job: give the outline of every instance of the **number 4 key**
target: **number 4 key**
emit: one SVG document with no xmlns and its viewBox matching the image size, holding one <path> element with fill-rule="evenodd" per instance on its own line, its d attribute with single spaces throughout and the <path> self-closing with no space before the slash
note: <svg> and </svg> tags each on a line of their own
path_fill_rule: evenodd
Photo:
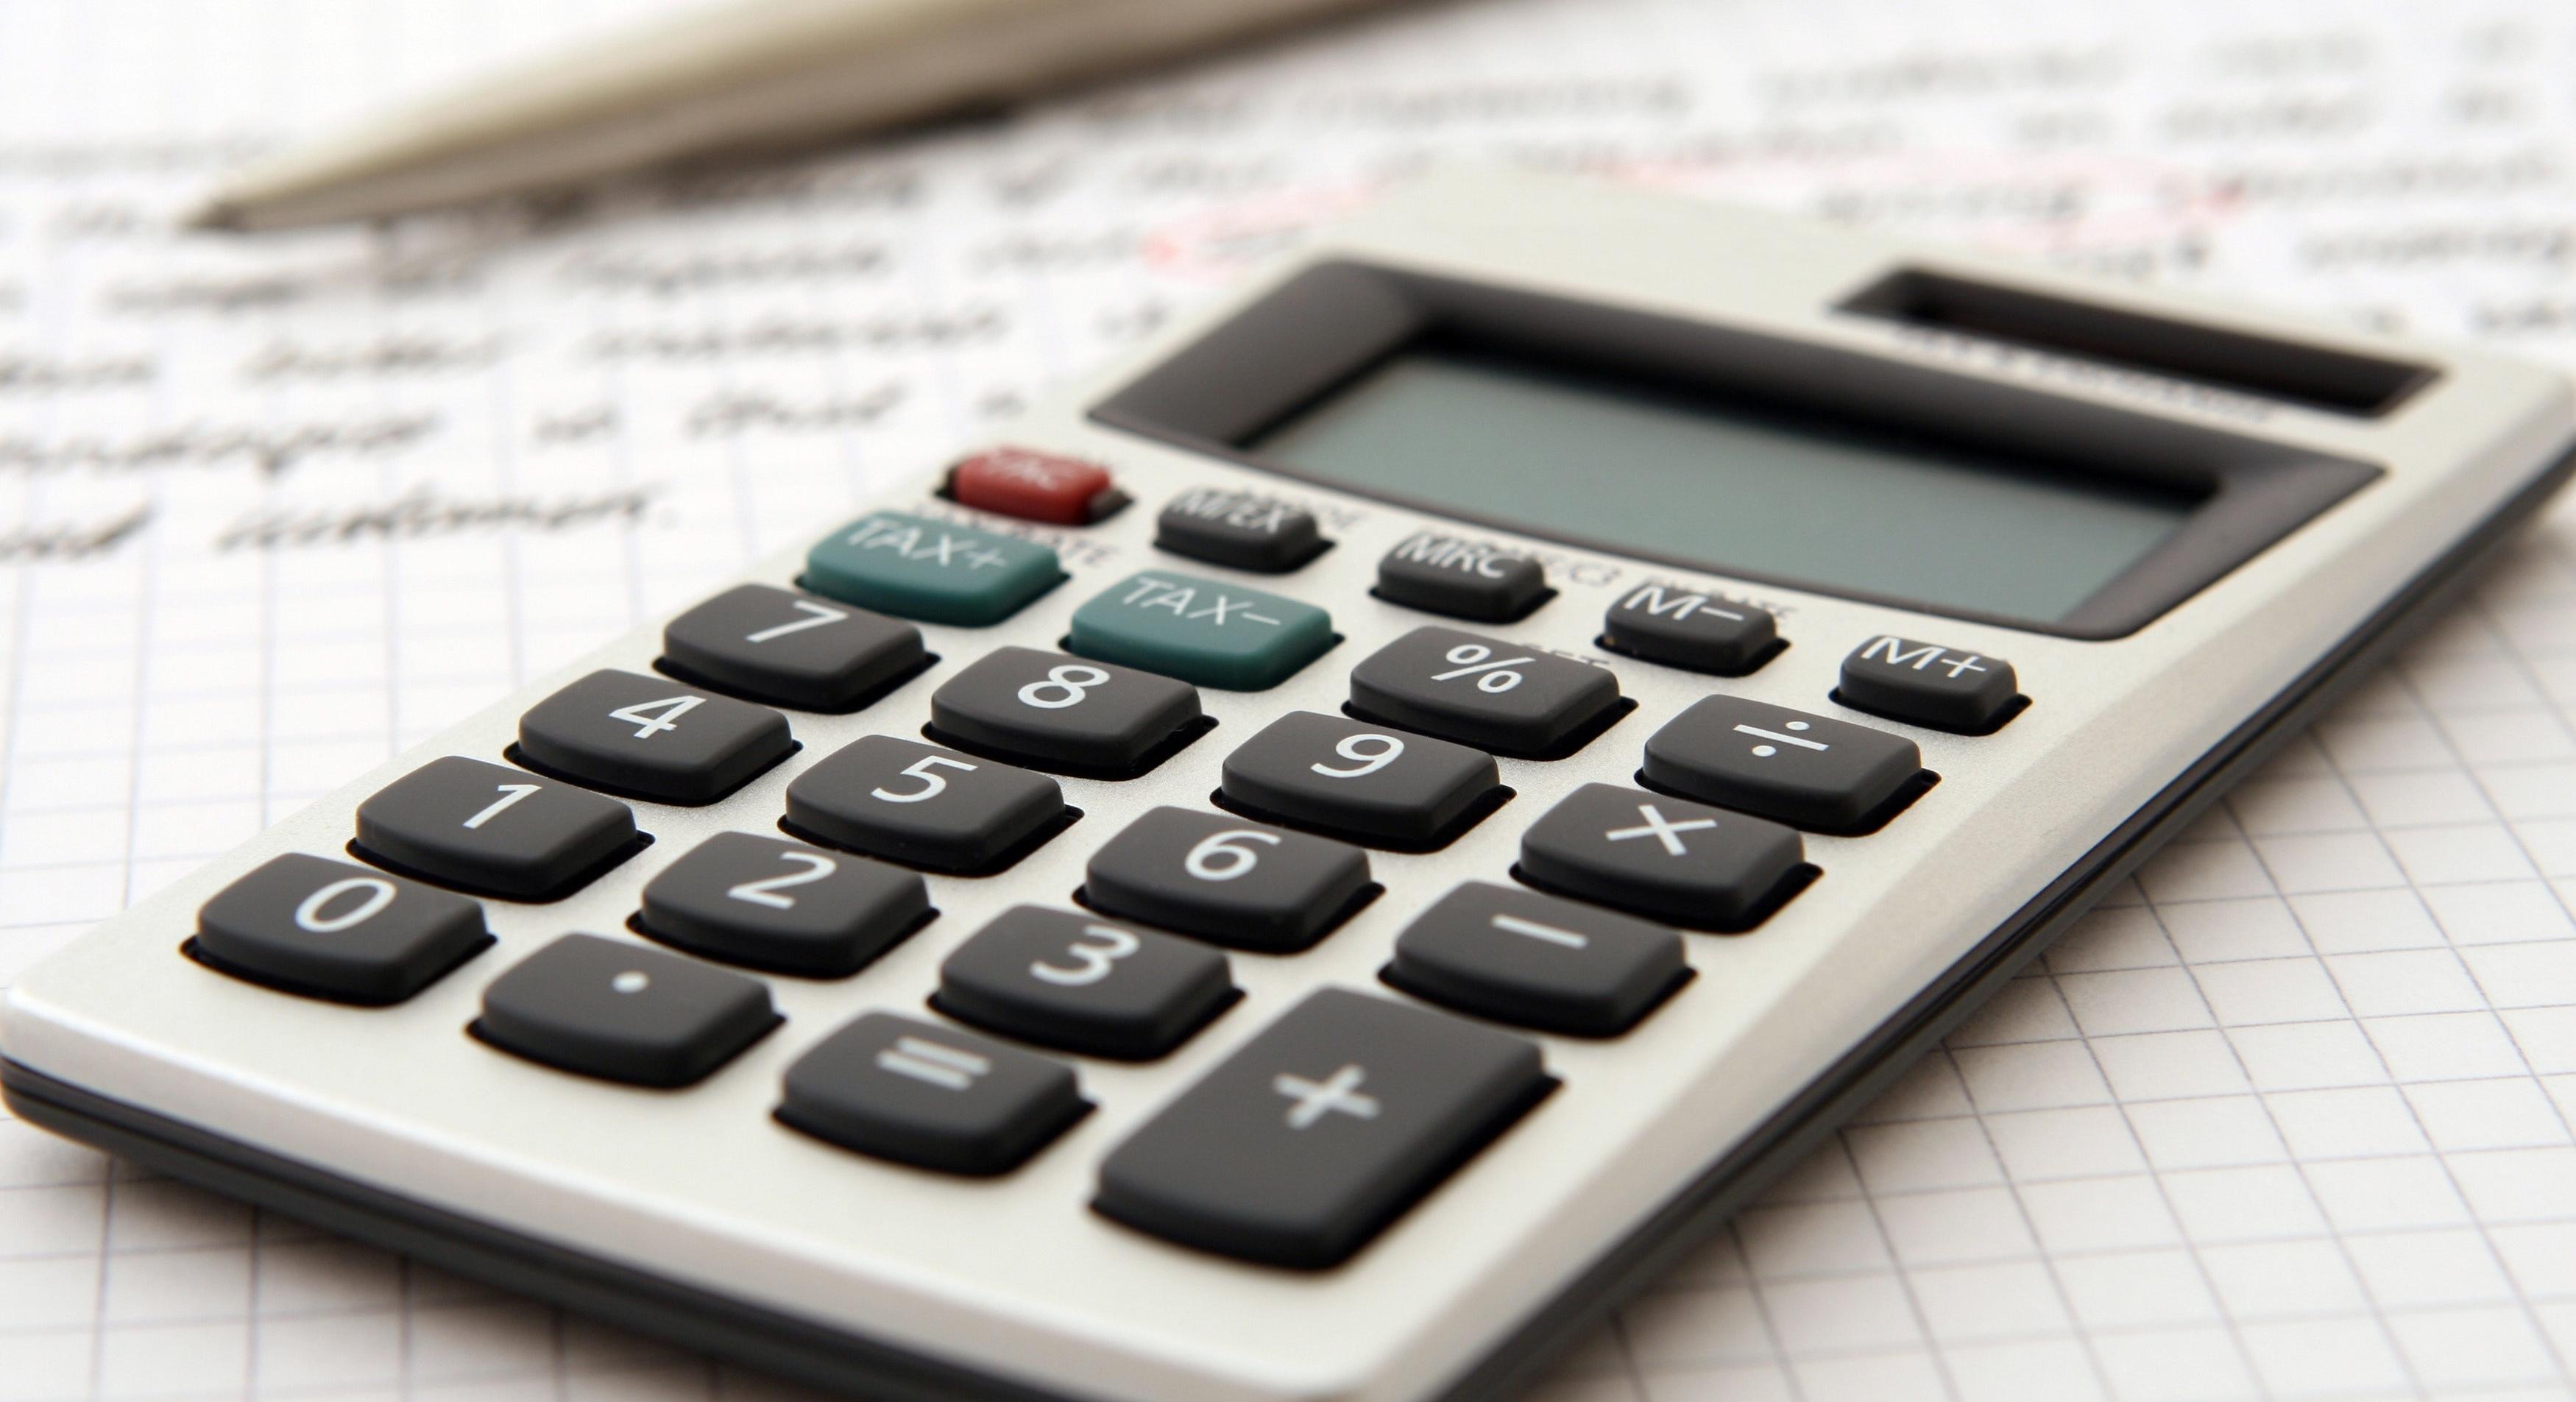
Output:
<svg viewBox="0 0 2576 1402">
<path fill-rule="evenodd" d="M 725 697 L 692 693 L 669 679 L 603 669 L 585 676 L 546 699 L 522 717 L 516 758 L 588 786 L 636 798 L 685 805 L 713 804 L 788 755 L 794 747 L 785 717 L 767 708 Z"/>
</svg>

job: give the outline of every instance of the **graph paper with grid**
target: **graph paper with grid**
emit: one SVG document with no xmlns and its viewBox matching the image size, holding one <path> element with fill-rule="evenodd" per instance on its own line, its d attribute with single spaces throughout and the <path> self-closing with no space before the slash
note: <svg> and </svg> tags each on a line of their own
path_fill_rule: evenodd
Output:
<svg viewBox="0 0 2576 1402">
<path fill-rule="evenodd" d="M 319 235 L 266 250 L 171 244 L 155 222 L 223 160 L 368 97 L 613 17 L 615 7 L 114 5 L 0 10 L 0 598 L 8 687 L 0 765 L 0 977 L 384 755 L 647 615 L 940 453 L 1437 144 L 1618 174 L 2343 310 L 2375 322 L 2566 349 L 2569 176 L 2561 161 L 2576 25 L 2514 8 L 2175 6 L 2141 24 L 2076 8 L 1639 4 L 1462 6 L 1324 37 L 1254 62 L 754 182 L 637 189 L 514 225 Z M 2576 1344 L 2576 935 L 2557 883 L 2576 874 L 2576 518 L 2562 511 L 2460 614 L 2145 871 L 1911 1077 L 1566 1367 L 1561 1398 L 2568 1396 Z M 787 1389 L 314 1233 L 0 1122 L 0 1396 L 767 1396 Z"/>
</svg>

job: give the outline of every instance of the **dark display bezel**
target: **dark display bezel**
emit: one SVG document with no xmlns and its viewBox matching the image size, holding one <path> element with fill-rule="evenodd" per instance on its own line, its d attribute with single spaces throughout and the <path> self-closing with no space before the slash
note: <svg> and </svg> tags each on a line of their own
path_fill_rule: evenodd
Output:
<svg viewBox="0 0 2576 1402">
<path fill-rule="evenodd" d="M 1452 519 L 1672 566 L 2069 638 L 2107 640 L 2135 633 L 2383 474 L 2379 467 L 2258 438 L 1808 340 L 1372 264 L 1336 260 L 1307 268 L 1094 406 L 1093 420 L 1249 467 Z M 1621 540 L 1468 510 L 1440 500 L 1366 486 L 1265 456 L 1248 445 L 1397 356 L 1425 349 L 1500 359 L 1579 378 L 1627 382 L 1776 418 L 1828 419 L 1836 427 L 1985 456 L 2037 474 L 2098 479 L 2121 490 L 2180 493 L 2198 500 L 2177 531 L 2061 618 L 2042 619 L 1957 607 L 1649 550 Z"/>
</svg>

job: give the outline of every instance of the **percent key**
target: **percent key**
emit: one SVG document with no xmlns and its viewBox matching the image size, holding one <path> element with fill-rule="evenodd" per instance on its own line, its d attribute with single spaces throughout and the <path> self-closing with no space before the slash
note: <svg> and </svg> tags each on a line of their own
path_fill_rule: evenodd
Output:
<svg viewBox="0 0 2576 1402">
<path fill-rule="evenodd" d="M 1606 668 L 1456 629 L 1428 626 L 1416 629 L 1363 660 L 1352 673 L 1349 710 L 1360 717 L 1429 734 L 1496 753 L 1527 758 L 1553 758 L 1571 752 L 1626 709 L 1616 676 Z"/>
</svg>

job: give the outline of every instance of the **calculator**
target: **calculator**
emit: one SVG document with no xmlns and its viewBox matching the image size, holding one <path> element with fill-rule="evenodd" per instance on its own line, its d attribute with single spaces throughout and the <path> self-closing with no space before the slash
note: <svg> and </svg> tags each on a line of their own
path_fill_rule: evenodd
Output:
<svg viewBox="0 0 2576 1402">
<path fill-rule="evenodd" d="M 371 773 L 40 962 L 6 996 L 5 1087 L 18 1116 L 229 1194 L 657 1335 L 858 1396 L 1115 1402 L 1378 1402 L 1505 1397 L 1833 1127 L 2467 582 L 2569 472 L 2576 417 L 2559 375 L 2504 359 L 1661 195 L 1472 170 L 1394 192 L 1208 316 L 718 591 Z"/>
</svg>

